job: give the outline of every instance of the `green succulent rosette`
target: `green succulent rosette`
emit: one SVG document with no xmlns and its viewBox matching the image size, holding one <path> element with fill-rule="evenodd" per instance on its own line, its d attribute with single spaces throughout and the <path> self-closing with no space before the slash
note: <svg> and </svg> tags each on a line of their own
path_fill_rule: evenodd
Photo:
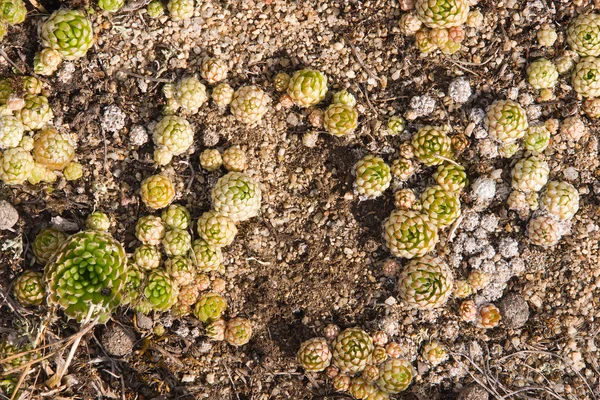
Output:
<svg viewBox="0 0 600 400">
<path fill-rule="evenodd" d="M 121 304 L 123 305 L 134 304 L 140 296 L 140 293 L 142 289 L 146 279 L 146 274 L 142 268 L 131 262 L 128 266 L 127 272 L 126 283 L 122 298 Z"/>
<path fill-rule="evenodd" d="M 415 0 L 415 8 L 418 17 L 428 28 L 449 28 L 463 25 L 467 19 L 469 11 L 469 5 L 468 0 Z"/>
<path fill-rule="evenodd" d="M 398 290 L 400 297 L 412 307 L 419 309 L 430 309 L 439 307 L 446 303 L 447 300 L 452 292 L 453 284 L 453 279 L 452 272 L 446 264 L 429 256 L 424 256 L 422 258 L 411 260 L 400 274 L 398 280 Z"/>
<path fill-rule="evenodd" d="M 354 185 L 359 195 L 363 195 L 369 198 L 375 198 L 383 194 L 385 190 L 389 187 L 392 179 L 389 164 L 388 166 L 382 158 L 371 155 L 367 155 L 356 163 L 355 168 L 355 176 L 356 174 Z"/>
<path fill-rule="evenodd" d="M 164 224 L 170 229 L 187 229 L 191 221 L 191 217 L 190 213 L 187 208 L 181 205 L 177 204 L 170 204 L 161 214 L 161 218 Z"/>
<path fill-rule="evenodd" d="M 45 287 L 43 279 L 43 274 L 40 272 L 30 271 L 26 271 L 17 278 L 14 283 L 13 292 L 16 299 L 24 306 L 36 306 L 42 304 L 45 298 Z"/>
<path fill-rule="evenodd" d="M 210 244 L 201 238 L 194 241 L 192 245 L 192 260 L 196 266 L 200 271 L 207 272 L 221 269 L 223 262 L 223 256 L 221 248 Z"/>
<path fill-rule="evenodd" d="M 98 6 L 102 9 L 110 13 L 113 13 L 118 11 L 124 6 L 125 2 L 125 0 L 98 0 Z"/>
<path fill-rule="evenodd" d="M 373 342 L 371 336 L 366 332 L 358 328 L 348 328 L 340 333 L 336 338 L 332 344 L 333 350 L 333 362 L 343 373 L 354 374 L 363 370 L 371 361 L 374 348 Z"/>
<path fill-rule="evenodd" d="M 402 209 L 393 212 L 384 224 L 384 238 L 391 253 L 398 257 L 410 258 L 421 257 L 433 250 L 438 241 L 438 227 L 436 223 L 432 221 L 428 214 L 410 210 Z"/>
<path fill-rule="evenodd" d="M 340 137 L 354 132 L 358 125 L 358 113 L 354 107 L 348 105 L 337 103 L 335 103 L 330 105 L 324 113 L 323 121 L 326 131 L 332 135 Z"/>
<path fill-rule="evenodd" d="M 201 321 L 205 323 L 219 319 L 227 307 L 227 302 L 222 296 L 216 293 L 208 293 L 201 296 L 200 297 L 194 307 L 193 314 Z"/>
<path fill-rule="evenodd" d="M 84 56 L 93 44 L 94 36 L 91 23 L 82 11 L 61 8 L 53 13 L 44 23 L 41 28 L 41 38 L 43 46 L 59 51 L 65 60 L 75 60 Z"/>
<path fill-rule="evenodd" d="M 43 229 L 38 235 L 37 235 L 32 244 L 32 249 L 37 262 L 41 264 L 46 264 L 54 255 L 58 249 L 67 239 L 67 235 L 63 232 L 55 228 Z"/>
<path fill-rule="evenodd" d="M 322 371 L 330 365 L 332 357 L 332 352 L 325 338 L 312 338 L 302 343 L 297 354 L 298 363 L 308 372 L 318 372 Z"/>
<path fill-rule="evenodd" d="M 71 236 L 60 246 L 51 262 L 46 265 L 44 273 L 48 294 L 47 300 L 49 305 L 61 307 L 66 315 L 80 322 L 97 318 L 99 323 L 106 323 L 113 309 L 120 305 L 127 278 L 127 263 L 126 254 L 123 246 L 110 235 L 104 232 L 94 231 L 82 231 Z"/>
<path fill-rule="evenodd" d="M 435 185 L 425 190 L 421 197 L 422 210 L 427 213 L 432 221 L 440 228 L 444 228 L 451 225 L 461 214 L 461 205 L 458 196 L 453 192 L 449 192 L 443 189 L 441 186 Z"/>
<path fill-rule="evenodd" d="M 448 163 L 439 166 L 433 176 L 434 179 L 441 188 L 449 192 L 454 192 L 456 193 L 462 191 L 469 183 L 464 167 L 456 164 Z"/>
<path fill-rule="evenodd" d="M 295 104 L 304 108 L 312 106 L 317 104 L 323 100 L 328 91 L 327 84 L 327 78 L 322 72 L 311 69 L 304 69 L 295 72 L 291 78 L 287 89 L 287 93 Z"/>
<path fill-rule="evenodd" d="M 161 311 L 167 311 L 176 303 L 179 291 L 178 287 L 166 271 L 158 270 L 153 270 L 148 276 L 143 289 L 143 296 L 136 307 L 139 311 L 147 313 L 148 310 Z"/>
<path fill-rule="evenodd" d="M 447 159 L 452 159 L 453 157 L 451 139 L 440 129 L 430 126 L 426 126 L 418 130 L 419 131 L 411 138 L 411 143 L 414 149 L 414 153 L 418 160 L 428 166 L 432 166 L 442 164 Z"/>
<path fill-rule="evenodd" d="M 416 373 L 411 363 L 406 360 L 400 359 L 390 359 L 380 366 L 380 376 L 377 382 L 377 386 L 384 392 L 392 394 L 401 392 L 407 389 Z"/>
<path fill-rule="evenodd" d="M 3 20 L 12 25 L 23 23 L 25 19 L 27 14 L 27 10 L 25 4 L 22 0 L 0 0 L 0 20 Z"/>
<path fill-rule="evenodd" d="M 600 14 L 591 13 L 589 14 L 583 14 L 579 15 L 572 20 L 567 29 L 566 36 L 567 44 L 581 56 L 600 56 Z"/>
<path fill-rule="evenodd" d="M 245 221 L 257 215 L 260 210 L 262 196 L 260 187 L 251 177 L 243 173 L 237 172 L 230 172 L 219 179 L 212 190 L 211 195 L 213 207 L 220 214 L 230 218 L 233 222 Z"/>
<path fill-rule="evenodd" d="M 109 219 L 108 215 L 102 212 L 97 211 L 92 213 L 87 217 L 85 222 L 86 228 L 92 230 L 105 231 L 105 232 L 109 230 L 111 225 L 110 219 Z"/>
</svg>

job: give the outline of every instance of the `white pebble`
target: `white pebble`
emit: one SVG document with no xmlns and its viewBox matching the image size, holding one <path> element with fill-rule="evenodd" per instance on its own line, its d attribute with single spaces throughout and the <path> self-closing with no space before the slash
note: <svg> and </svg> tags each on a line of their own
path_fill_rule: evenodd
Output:
<svg viewBox="0 0 600 400">
<path fill-rule="evenodd" d="M 452 100 L 460 104 L 466 103 L 469 99 L 472 93 L 471 87 L 469 81 L 462 77 L 457 79 L 456 79 L 450 83 L 448 93 Z"/>
<path fill-rule="evenodd" d="M 6 230 L 11 228 L 18 222 L 19 216 L 17 211 L 10 203 L 3 199 L 0 203 L 0 230 Z"/>
</svg>

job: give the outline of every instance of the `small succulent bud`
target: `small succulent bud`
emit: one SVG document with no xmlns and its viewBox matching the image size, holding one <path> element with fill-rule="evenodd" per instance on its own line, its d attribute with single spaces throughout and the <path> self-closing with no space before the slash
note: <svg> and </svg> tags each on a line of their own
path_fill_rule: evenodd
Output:
<svg viewBox="0 0 600 400">
<path fill-rule="evenodd" d="M 68 181 L 74 181 L 80 179 L 83 175 L 83 167 L 81 163 L 75 162 L 74 163 L 73 161 L 68 163 L 63 171 L 64 178 Z"/>
<path fill-rule="evenodd" d="M 351 384 L 352 379 L 347 375 L 346 374 L 340 373 L 333 378 L 332 383 L 336 391 L 343 392 L 349 391 Z"/>
<path fill-rule="evenodd" d="M 558 72 L 554 64 L 549 60 L 542 58 L 531 63 L 527 68 L 528 82 L 536 89 L 543 89 L 552 88 L 556 85 L 558 78 Z"/>
<path fill-rule="evenodd" d="M 63 60 L 63 58 L 60 52 L 56 50 L 49 48 L 45 48 L 35 54 L 33 64 L 34 72 L 40 75 L 49 76 L 53 74 L 56 71 Z"/>
<path fill-rule="evenodd" d="M 71 61 L 83 57 L 92 46 L 94 42 L 94 35 L 91 22 L 82 11 L 62 8 L 56 11 L 42 24 L 41 29 L 40 36 L 43 47 L 57 50 L 65 60 Z"/>
<path fill-rule="evenodd" d="M 124 6 L 125 2 L 125 0 L 98 0 L 98 7 L 110 13 L 113 13 L 118 11 Z"/>
<path fill-rule="evenodd" d="M 465 300 L 460 304 L 459 309 L 459 313 L 462 320 L 466 322 L 472 322 L 476 320 L 477 316 L 477 309 L 475 303 L 471 300 Z"/>
<path fill-rule="evenodd" d="M 402 157 L 399 157 L 392 162 L 391 169 L 392 174 L 396 177 L 401 181 L 405 181 L 409 179 L 413 175 L 416 170 L 416 166 L 414 162 L 410 159 Z"/>
<path fill-rule="evenodd" d="M 339 373 L 339 369 L 337 367 L 333 366 L 330 366 L 325 369 L 325 373 L 328 378 L 331 379 L 335 378 Z"/>
<path fill-rule="evenodd" d="M 468 179 L 464 167 L 451 163 L 447 163 L 439 166 L 433 176 L 434 179 L 442 189 L 448 192 L 459 192 L 465 188 L 468 184 Z"/>
<path fill-rule="evenodd" d="M 426 25 L 431 28 L 449 28 L 455 26 L 460 26 L 464 24 L 467 18 L 469 11 L 469 5 L 467 0 L 415 0 L 415 8 L 419 19 Z"/>
<path fill-rule="evenodd" d="M 36 162 L 52 170 L 63 170 L 71 161 L 74 156 L 75 151 L 65 136 L 53 129 L 43 129 L 35 136 L 34 143 L 33 155 Z"/>
<path fill-rule="evenodd" d="M 389 278 L 396 278 L 400 269 L 400 265 L 398 261 L 396 259 L 392 258 L 388 258 L 383 262 L 382 269 L 383 275 Z"/>
<path fill-rule="evenodd" d="M 46 296 L 43 276 L 42 272 L 26 271 L 17 278 L 14 283 L 13 292 L 14 297 L 24 306 L 36 306 L 42 304 Z"/>
<path fill-rule="evenodd" d="M 233 171 L 242 172 L 247 169 L 248 165 L 247 158 L 245 152 L 238 146 L 232 146 L 224 151 L 222 157 L 223 162 L 223 166 L 229 171 Z"/>
<path fill-rule="evenodd" d="M 328 133 L 335 136 L 344 136 L 353 133 L 358 125 L 358 113 L 355 108 L 344 104 L 331 104 L 327 109 L 324 115 L 324 126 Z"/>
<path fill-rule="evenodd" d="M 262 196 L 260 188 L 256 182 L 249 176 L 243 173 L 237 172 L 230 172 L 219 179 L 213 188 L 211 194 L 212 203 L 215 210 L 235 222 L 247 220 L 257 215 L 260 209 Z"/>
<path fill-rule="evenodd" d="M 153 155 L 153 159 L 157 165 L 161 166 L 165 166 L 167 165 L 172 161 L 173 157 L 173 153 L 170 152 L 167 148 L 163 147 L 160 147 L 156 148 Z"/>
<path fill-rule="evenodd" d="M 468 281 L 464 280 L 457 280 L 455 283 L 454 291 L 454 295 L 458 298 L 465 298 L 469 296 L 473 293 L 473 288 L 469 283 Z"/>
<path fill-rule="evenodd" d="M 0 115 L 0 149 L 13 148 L 19 146 L 19 145 L 23 138 L 25 128 L 18 118 L 11 115 Z"/>
<path fill-rule="evenodd" d="M 473 270 L 469 275 L 468 282 L 476 292 L 484 288 L 489 284 L 490 278 L 487 274 L 479 270 Z"/>
<path fill-rule="evenodd" d="M 449 40 L 455 43 L 461 43 L 464 41 L 465 37 L 465 32 L 462 26 L 455 26 L 457 27 L 452 27 L 448 29 L 448 36 Z"/>
<path fill-rule="evenodd" d="M 109 230 L 111 225 L 110 219 L 107 214 L 97 211 L 92 213 L 86 218 L 85 225 L 87 229 L 94 230 L 103 231 L 105 232 Z"/>
<path fill-rule="evenodd" d="M 269 97 L 263 90 L 256 86 L 245 86 L 240 88 L 234 93 L 230 108 L 235 119 L 247 125 L 253 125 L 257 123 L 261 120 L 268 110 L 267 106 L 270 101 Z"/>
<path fill-rule="evenodd" d="M 587 14 L 581 14 L 571 20 L 566 32 L 566 40 L 570 47 L 582 56 L 600 56 L 600 37 L 598 34 L 600 27 L 600 14 L 592 13 Z"/>
<path fill-rule="evenodd" d="M 241 346 L 247 344 L 250 340 L 253 332 L 251 324 L 249 320 L 243 318 L 237 317 L 229 320 L 226 327 L 225 336 L 225 340 L 230 344 L 234 346 Z"/>
<path fill-rule="evenodd" d="M 512 187 L 517 190 L 520 190 L 527 193 L 531 191 L 538 192 L 544 187 L 548 180 L 550 171 L 548 163 L 537 156 L 532 156 L 520 160 L 516 163 L 511 172 L 512 178 Z"/>
<path fill-rule="evenodd" d="M 461 214 L 461 206 L 459 198 L 455 193 L 446 191 L 438 184 L 427 189 L 422 193 L 421 200 L 422 210 L 429 215 L 430 219 L 440 228 L 444 228 L 450 226 Z"/>
<path fill-rule="evenodd" d="M 165 269 L 169 275 L 177 285 L 182 286 L 187 284 L 193 281 L 195 273 L 195 271 L 192 264 L 187 257 L 181 256 L 175 256 L 168 259 L 165 264 Z"/>
<path fill-rule="evenodd" d="M 411 363 L 406 360 L 398 359 L 393 358 L 387 361 L 380 366 L 379 379 L 377 382 L 377 386 L 386 393 L 398 393 L 407 389 L 416 373 Z"/>
<path fill-rule="evenodd" d="M 529 127 L 526 134 L 524 138 L 524 144 L 525 148 L 533 154 L 538 154 L 544 151 L 548 146 L 550 142 L 550 131 L 543 125 L 534 125 Z"/>
<path fill-rule="evenodd" d="M 161 242 L 164 237 L 165 233 L 165 227 L 162 221 L 159 217 L 155 216 L 148 215 L 140 218 L 137 222 L 136 226 L 135 231 L 136 238 L 144 244 L 158 246 Z"/>
<path fill-rule="evenodd" d="M 41 230 L 36 237 L 32 245 L 32 249 L 37 262 L 44 265 L 52 258 L 57 250 L 67 239 L 67 235 L 58 229 L 52 228 Z"/>
<path fill-rule="evenodd" d="M 152 270 L 157 268 L 160 266 L 162 258 L 159 250 L 154 246 L 147 245 L 143 245 L 135 249 L 134 253 L 133 258 L 137 266 L 145 270 Z"/>
<path fill-rule="evenodd" d="M 402 349 L 400 344 L 395 342 L 391 342 L 386 345 L 385 349 L 388 356 L 392 358 L 399 358 L 403 353 Z"/>
<path fill-rule="evenodd" d="M 227 284 L 225 280 L 220 278 L 215 278 L 211 285 L 212 289 L 213 292 L 220 293 L 224 293 L 226 290 Z"/>
<path fill-rule="evenodd" d="M 430 309 L 439 307 L 445 304 L 452 291 L 453 283 L 453 279 L 452 272 L 446 264 L 429 256 L 424 257 L 410 261 L 400 275 L 398 279 L 398 292 L 400 297 L 413 308 L 422 309 Z"/>
<path fill-rule="evenodd" d="M 142 200 L 146 206 L 152 209 L 160 209 L 168 206 L 173 200 L 175 196 L 175 189 L 171 179 L 164 175 L 153 175 L 142 181 L 141 188 L 141 196 Z"/>
<path fill-rule="evenodd" d="M 323 100 L 328 90 L 327 85 L 327 77 L 319 71 L 308 69 L 304 69 L 294 73 L 290 80 L 287 90 L 287 93 L 295 104 L 303 108 L 306 108 L 317 104 Z"/>
<path fill-rule="evenodd" d="M 223 108 L 231 104 L 235 90 L 234 92 L 233 88 L 229 84 L 225 83 L 221 83 L 213 88 L 212 95 L 213 100 L 217 106 Z"/>
<path fill-rule="evenodd" d="M 322 128 L 323 126 L 324 117 L 324 113 L 321 109 L 314 108 L 310 113 L 308 117 L 310 123 L 313 128 Z"/>
<path fill-rule="evenodd" d="M 388 338 L 387 334 L 383 331 L 375 331 L 377 332 L 373 333 L 372 338 L 374 345 L 379 346 L 386 346 L 384 345 L 388 343 Z"/>
<path fill-rule="evenodd" d="M 381 196 L 385 190 L 389 187 L 391 180 L 390 167 L 379 157 L 371 155 L 367 155 L 357 162 L 354 168 L 356 178 L 354 184 L 356 190 L 359 195 L 369 198 L 375 198 Z"/>
<path fill-rule="evenodd" d="M 201 69 L 201 75 L 209 84 L 214 84 L 226 79 L 228 71 L 227 65 L 222 60 L 215 58 L 208 58 L 203 61 Z"/>
<path fill-rule="evenodd" d="M 207 324 L 205 328 L 205 335 L 211 339 L 217 341 L 224 341 L 225 337 L 226 322 L 222 319 L 218 319 Z"/>
<path fill-rule="evenodd" d="M 467 16 L 467 20 L 465 21 L 465 25 L 471 28 L 479 28 L 483 25 L 483 21 L 484 19 L 483 15 L 480 11 L 476 9 L 469 12 Z"/>
<path fill-rule="evenodd" d="M 223 262 L 223 256 L 220 248 L 209 244 L 203 239 L 196 239 L 192 245 L 192 251 L 193 255 L 192 259 L 200 271 L 207 272 L 219 269 Z"/>
<path fill-rule="evenodd" d="M 332 341 L 339 335 L 340 330 L 339 326 L 338 326 L 334 324 L 328 324 L 324 329 L 324 336 L 325 336 L 327 340 Z"/>
<path fill-rule="evenodd" d="M 193 305 L 197 302 L 200 291 L 205 290 L 208 286 L 203 289 L 199 283 L 204 278 L 197 277 L 196 280 L 191 281 L 191 283 L 185 285 L 180 288 L 178 299 L 179 304 L 189 307 Z M 209 278 L 205 275 L 204 275 L 207 279 Z"/>
<path fill-rule="evenodd" d="M 376 381 L 379 377 L 379 369 L 377 366 L 373 365 L 367 365 L 363 371 L 362 370 L 361 377 L 368 383 L 372 383 Z"/>
<path fill-rule="evenodd" d="M 401 15 L 399 22 L 399 28 L 401 33 L 405 35 L 410 36 L 415 35 L 422 27 L 422 23 L 420 19 L 415 14 L 411 13 L 405 13 Z"/>
<path fill-rule="evenodd" d="M 220 295 L 215 293 L 208 293 L 201 296 L 196 304 L 195 304 L 193 312 L 196 317 L 201 321 L 206 323 L 211 321 L 218 320 L 227 307 L 227 303 L 225 299 Z"/>
<path fill-rule="evenodd" d="M 148 5 L 146 9 L 147 14 L 152 18 L 158 18 L 164 15 L 164 7 L 161 0 L 152 0 Z"/>
<path fill-rule="evenodd" d="M 223 160 L 219 150 L 215 149 L 206 149 L 201 153 L 200 158 L 200 163 L 202 167 L 208 171 L 215 171 L 219 169 L 223 164 Z"/>
<path fill-rule="evenodd" d="M 600 69 L 600 59 L 593 57 L 584 57 L 576 65 L 572 75 L 572 84 L 575 91 L 582 96 L 588 98 L 597 98 L 600 94 L 600 75 L 598 72 Z"/>
<path fill-rule="evenodd" d="M 237 233 L 237 229 L 233 221 L 229 218 L 213 210 L 205 212 L 198 220 L 197 225 L 197 230 L 199 235 L 210 244 L 219 247 L 227 246 L 232 243 Z"/>
<path fill-rule="evenodd" d="M 365 399 L 369 394 L 375 390 L 375 386 L 369 383 L 362 377 L 353 377 L 349 392 L 352 397 L 356 399 Z"/>
<path fill-rule="evenodd" d="M 157 124 L 153 134 L 153 140 L 156 146 L 173 155 L 181 155 L 188 151 L 193 142 L 194 136 L 193 130 L 190 124 L 185 118 L 176 116 L 165 116 Z"/>
<path fill-rule="evenodd" d="M 26 151 L 32 151 L 34 147 L 34 139 L 30 136 L 23 136 L 18 146 L 19 147 Z"/>
<path fill-rule="evenodd" d="M 334 363 L 342 372 L 354 374 L 363 370 L 370 363 L 374 346 L 371 337 L 364 331 L 358 328 L 350 328 L 341 332 L 332 344 L 333 348 L 333 357 Z"/>
<path fill-rule="evenodd" d="M 415 156 L 423 163 L 428 166 L 432 166 L 442 164 L 447 159 L 453 158 L 451 143 L 451 141 L 447 134 L 440 129 L 429 126 L 425 126 L 418 131 L 411 139 L 411 143 L 415 151 Z"/>
<path fill-rule="evenodd" d="M 335 93 L 334 94 L 332 98 L 332 103 L 337 104 L 341 104 L 346 105 L 351 107 L 355 107 L 357 102 L 355 96 L 350 93 L 346 90 L 342 90 Z"/>
<path fill-rule="evenodd" d="M 425 360 L 433 366 L 436 366 L 447 360 L 449 356 L 446 349 L 437 341 L 432 341 L 423 346 L 422 356 Z"/>
<path fill-rule="evenodd" d="M 387 128 L 391 135 L 395 136 L 405 131 L 405 119 L 399 116 L 393 116 L 388 119 Z M 411 157 L 406 157 L 409 158 Z"/>
<path fill-rule="evenodd" d="M 380 364 L 385 361 L 388 357 L 385 347 L 379 346 L 375 346 L 373 353 L 372 360 L 373 358 L 373 363 L 376 365 Z"/>
<path fill-rule="evenodd" d="M 186 230 L 182 229 L 173 229 L 167 231 L 162 241 L 163 249 L 166 255 L 171 257 L 176 256 L 181 256 L 186 254 L 191 249 L 192 245 L 191 236 Z"/>
<path fill-rule="evenodd" d="M 560 220 L 567 220 L 572 218 L 576 214 L 579 209 L 579 192 L 574 186 L 567 182 L 550 181 L 546 187 L 542 195 L 542 209 L 546 211 L 553 216 Z"/>
<path fill-rule="evenodd" d="M 161 214 L 161 219 L 165 226 L 170 229 L 183 229 L 183 230 L 187 229 L 191 221 L 191 216 L 189 211 L 184 206 L 177 204 L 170 204 Z"/>
<path fill-rule="evenodd" d="M 582 108 L 586 115 L 590 117 L 591 118 L 596 119 L 600 118 L 600 99 L 598 98 L 587 98 L 584 102 Z"/>
<path fill-rule="evenodd" d="M 527 228 L 527 235 L 533 244 L 543 247 L 550 247 L 556 245 L 560 239 L 561 235 L 560 228 L 557 221 L 554 218 L 545 216 L 538 216 L 538 217 L 531 219 Z"/>
<path fill-rule="evenodd" d="M 193 17 L 195 9 L 195 0 L 169 0 L 167 4 L 167 8 L 173 21 L 177 21 L 189 19 Z"/>
<path fill-rule="evenodd" d="M 417 47 L 422 53 L 426 54 L 435 51 L 437 48 L 436 44 L 431 40 L 430 35 L 431 30 L 427 27 L 423 27 L 415 33 L 415 43 Z M 411 120 L 416 118 L 408 118 L 407 114 L 407 118 Z"/>
<path fill-rule="evenodd" d="M 177 286 L 168 275 L 166 272 L 159 270 L 155 270 L 149 274 L 143 291 L 144 301 L 139 305 L 143 308 L 149 307 L 151 310 L 160 311 L 167 311 L 176 303 L 179 291 Z"/>
<path fill-rule="evenodd" d="M 412 189 L 400 189 L 394 193 L 394 204 L 397 209 L 411 209 L 416 201 L 416 197 Z"/>
<path fill-rule="evenodd" d="M 387 246 L 392 254 L 398 257 L 410 258 L 421 257 L 430 252 L 435 246 L 438 241 L 438 227 L 430 218 L 428 214 L 420 213 L 415 211 L 402 209 L 394 211 L 384 223 L 384 237 Z"/>
<path fill-rule="evenodd" d="M 577 141 L 583 137 L 587 133 L 587 129 L 583 121 L 577 116 L 565 118 L 560 127 L 560 135 L 564 138 L 570 140 Z"/>
<path fill-rule="evenodd" d="M 484 121 L 490 136 L 506 144 L 513 143 L 524 136 L 528 127 L 527 115 L 524 109 L 517 103 L 511 100 L 500 100 L 493 103 L 487 111 Z"/>
<path fill-rule="evenodd" d="M 325 338 L 320 338 L 316 337 L 302 343 L 297 354 L 298 363 L 308 372 L 319 372 L 325 370 L 330 364 L 332 357 L 332 353 Z"/>
<path fill-rule="evenodd" d="M 484 306 L 479 310 L 478 321 L 480 325 L 484 328 L 489 329 L 496 327 L 499 323 L 501 319 L 500 311 L 494 304 L 489 304 Z"/>
<path fill-rule="evenodd" d="M 277 92 L 282 92 L 286 91 L 289 85 L 291 78 L 287 73 L 279 73 L 274 77 L 273 82 L 274 87 Z"/>
<path fill-rule="evenodd" d="M 537 32 L 536 34 L 538 42 L 541 46 L 548 47 L 552 47 L 556 41 L 558 37 L 556 30 L 552 26 L 548 24 L 544 24 Z"/>
</svg>

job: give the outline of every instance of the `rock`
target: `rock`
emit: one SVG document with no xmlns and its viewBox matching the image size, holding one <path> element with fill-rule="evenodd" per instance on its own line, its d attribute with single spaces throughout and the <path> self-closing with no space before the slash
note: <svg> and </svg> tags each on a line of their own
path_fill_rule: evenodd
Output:
<svg viewBox="0 0 600 400">
<path fill-rule="evenodd" d="M 101 342 L 107 352 L 111 355 L 119 357 L 125 356 L 131 352 L 135 343 L 136 339 L 134 334 L 126 328 L 118 324 L 114 323 L 106 326 L 101 337 Z"/>
<path fill-rule="evenodd" d="M 472 384 L 467 386 L 462 389 L 457 398 L 457 400 L 488 400 L 489 396 L 488 392 L 480 386 L 476 384 Z"/>
<path fill-rule="evenodd" d="M 142 313 L 138 312 L 137 314 L 136 312 L 136 320 L 138 329 L 143 330 L 148 330 L 152 329 L 153 325 L 153 322 L 151 318 Z"/>
<path fill-rule="evenodd" d="M 503 322 L 508 328 L 515 329 L 522 327 L 527 321 L 529 317 L 529 308 L 527 303 L 523 297 L 515 293 L 507 293 L 502 299 L 499 304 L 499 308 Z"/>
<path fill-rule="evenodd" d="M 17 211 L 8 201 L 2 200 L 0 203 L 0 230 L 6 230 L 11 228 L 18 222 L 19 216 Z"/>
</svg>

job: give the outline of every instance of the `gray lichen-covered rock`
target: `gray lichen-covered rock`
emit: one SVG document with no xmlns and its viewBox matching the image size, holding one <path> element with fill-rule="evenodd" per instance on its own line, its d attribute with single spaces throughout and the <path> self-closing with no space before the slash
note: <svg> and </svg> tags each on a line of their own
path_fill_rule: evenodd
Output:
<svg viewBox="0 0 600 400">
<path fill-rule="evenodd" d="M 17 210 L 7 201 L 3 199 L 0 203 L 0 230 L 6 230 L 11 228 L 18 222 L 19 216 Z"/>
<path fill-rule="evenodd" d="M 476 384 L 472 384 L 463 388 L 459 394 L 456 400 L 488 400 L 489 396 L 488 392 L 480 386 Z"/>
<path fill-rule="evenodd" d="M 527 303 L 523 297 L 516 293 L 507 293 L 502 299 L 499 304 L 499 309 L 501 313 L 502 320 L 507 327 L 513 329 L 517 329 L 523 326 L 527 321 L 529 317 L 529 308 Z"/>
</svg>

